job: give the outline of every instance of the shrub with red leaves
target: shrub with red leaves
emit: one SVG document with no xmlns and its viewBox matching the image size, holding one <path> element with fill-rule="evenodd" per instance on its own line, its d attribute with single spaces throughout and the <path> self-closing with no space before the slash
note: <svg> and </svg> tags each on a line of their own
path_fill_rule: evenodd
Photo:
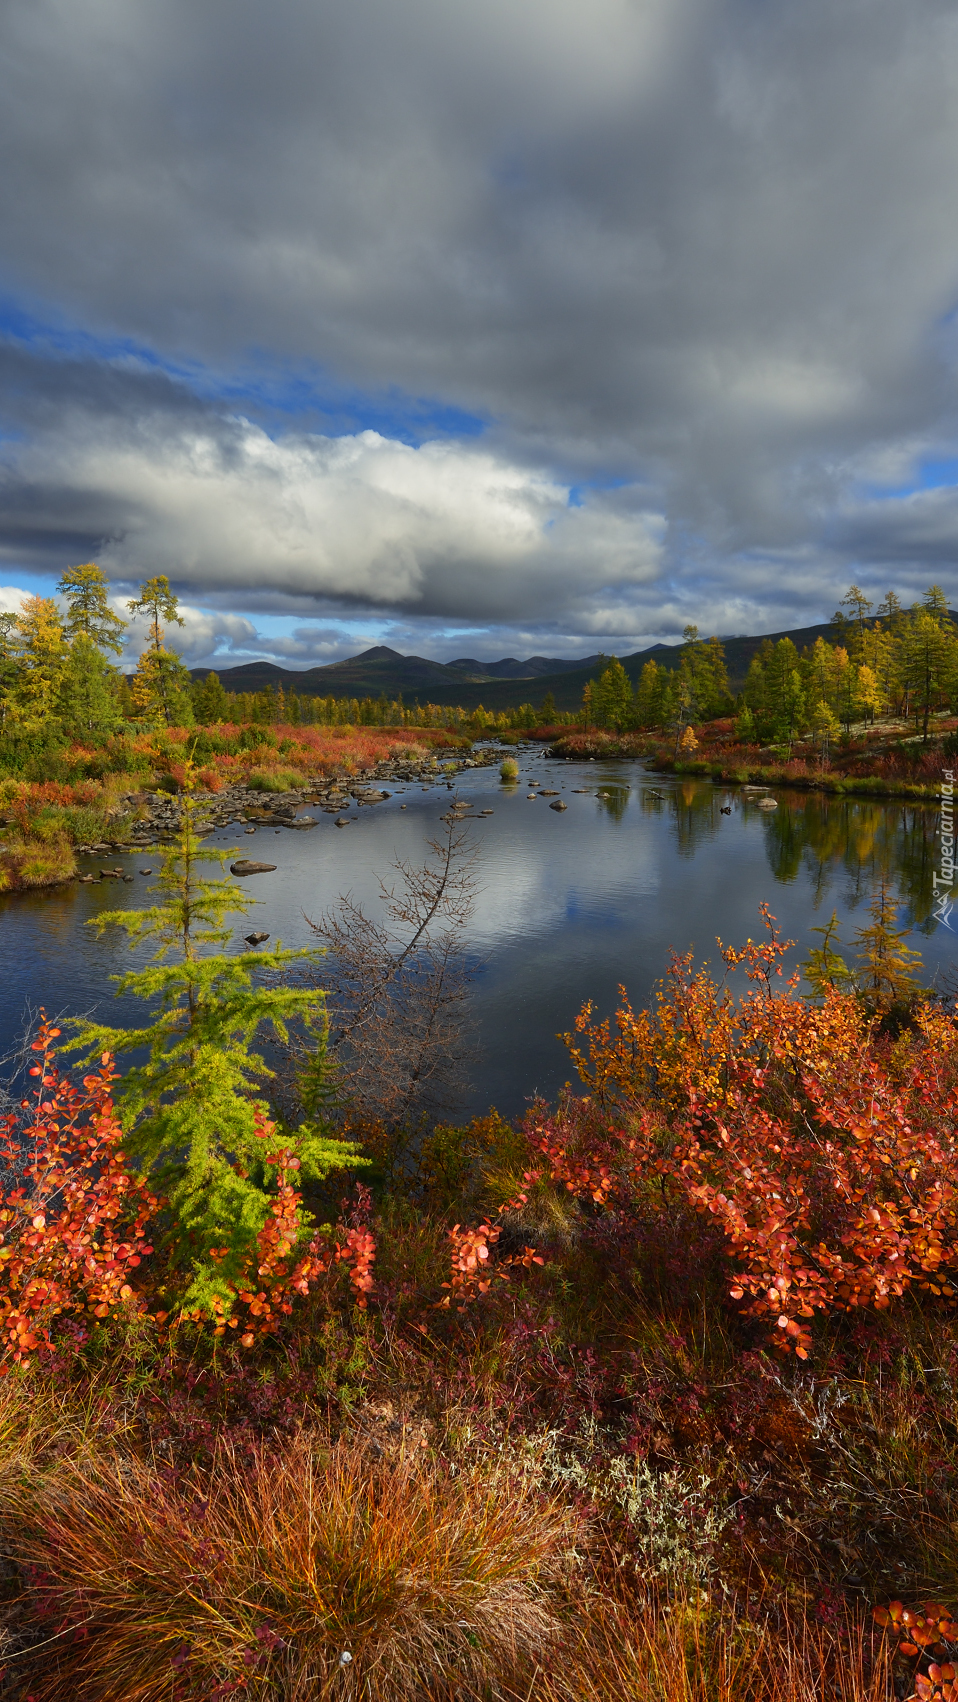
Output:
<svg viewBox="0 0 958 1702">
<path fill-rule="evenodd" d="M 30 1071 L 37 1083 L 35 1092 L 0 1121 L 0 1154 L 17 1185 L 0 1190 L 0 1358 L 23 1364 L 50 1341 L 54 1319 L 64 1314 L 88 1312 L 100 1319 L 138 1303 L 130 1278 L 151 1249 L 144 1232 L 158 1202 L 127 1164 L 122 1148 L 122 1132 L 113 1108 L 111 1085 L 118 1075 L 108 1054 L 79 1087 L 60 1075 L 54 1064 L 54 1042 L 61 1032 L 43 1019 L 32 1050 L 38 1056 Z"/>
</svg>

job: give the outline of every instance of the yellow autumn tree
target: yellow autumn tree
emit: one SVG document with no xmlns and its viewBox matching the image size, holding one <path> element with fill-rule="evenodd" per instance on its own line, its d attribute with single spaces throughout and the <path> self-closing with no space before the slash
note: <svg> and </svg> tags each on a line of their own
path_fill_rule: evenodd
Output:
<svg viewBox="0 0 958 1702">
<path fill-rule="evenodd" d="M 23 600 L 15 631 L 17 674 L 15 689 L 15 703 L 26 720 L 45 721 L 54 713 L 68 654 L 68 645 L 63 624 L 54 599 L 35 596 Z"/>
</svg>

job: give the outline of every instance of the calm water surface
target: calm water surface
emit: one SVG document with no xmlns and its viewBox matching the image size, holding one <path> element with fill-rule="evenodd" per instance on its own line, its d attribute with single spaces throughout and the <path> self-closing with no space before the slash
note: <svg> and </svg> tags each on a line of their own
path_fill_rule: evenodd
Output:
<svg viewBox="0 0 958 1702">
<path fill-rule="evenodd" d="M 670 946 L 714 957 L 716 935 L 733 944 L 759 932 L 758 904 L 765 899 L 802 957 L 817 940 L 811 931 L 837 909 L 846 943 L 866 920 L 865 906 L 882 875 L 897 895 L 929 974 L 950 972 L 958 962 L 958 938 L 931 917 L 938 817 L 935 807 L 892 801 L 836 799 L 778 792 L 776 811 L 760 810 L 756 793 L 647 774 L 638 762 L 550 763 L 537 752 L 521 756 L 519 786 L 503 788 L 495 768 L 463 773 L 456 793 L 495 813 L 471 824 L 478 851 L 479 894 L 469 937 L 475 973 L 472 1001 L 480 1054 L 464 1114 L 495 1106 L 512 1116 L 534 1092 L 552 1096 L 571 1072 L 558 1032 L 569 1028 L 586 997 L 605 1015 L 614 1008 L 620 982 L 641 1005 L 665 970 Z M 378 879 L 396 858 L 422 862 L 428 839 L 444 833 L 440 818 L 451 798 L 445 786 L 387 785 L 394 794 L 386 803 L 352 812 L 358 819 L 341 831 L 326 814 L 311 831 L 220 832 L 214 843 L 278 865 L 276 872 L 246 882 L 260 903 L 236 929 L 237 950 L 245 933 L 262 929 L 288 947 L 313 943 L 304 914 L 318 915 L 347 890 L 373 914 L 378 908 Z M 108 861 L 136 875 L 134 884 L 73 885 L 45 894 L 0 897 L 3 974 L 0 978 L 0 1047 L 6 1055 L 39 1005 L 58 1015 L 95 1012 L 115 1023 L 143 1019 L 137 1000 L 115 998 L 109 977 L 138 963 L 122 938 L 97 938 L 86 922 L 99 911 L 146 902 L 149 853 L 86 859 L 91 870 Z M 560 813 L 526 797 L 529 776 L 557 789 L 568 808 Z"/>
</svg>

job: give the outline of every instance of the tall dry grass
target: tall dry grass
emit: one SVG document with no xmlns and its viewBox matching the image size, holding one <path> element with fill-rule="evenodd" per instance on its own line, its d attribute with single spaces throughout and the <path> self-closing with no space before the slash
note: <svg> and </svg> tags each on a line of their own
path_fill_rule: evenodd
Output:
<svg viewBox="0 0 958 1702">
<path fill-rule="evenodd" d="M 3 1495 L 7 1548 L 27 1578 L 27 1616 L 42 1645 L 30 1658 L 29 1692 L 39 1702 L 153 1702 L 237 1694 L 277 1699 L 378 1697 L 387 1702 L 433 1697 L 474 1699 L 519 1692 L 555 1666 L 569 1609 L 577 1520 L 568 1506 L 535 1493 L 520 1477 L 405 1458 L 376 1460 L 354 1444 L 320 1446 L 301 1435 L 245 1462 L 224 1448 L 209 1478 L 176 1478 L 127 1454 L 63 1461 L 58 1469 Z"/>
<path fill-rule="evenodd" d="M 705 1598 L 679 1596 L 642 1607 L 631 1600 L 595 1604 L 585 1636 L 571 1648 L 561 1677 L 545 1671 L 531 1694 L 530 1702 L 564 1702 L 570 1692 L 581 1702 L 771 1702 L 888 1702 L 894 1694 L 889 1661 L 866 1623 L 849 1619 L 830 1626 L 817 1623 L 801 1611 L 784 1618 L 780 1612 L 743 1617 L 730 1603 L 718 1609 Z"/>
<path fill-rule="evenodd" d="M 749 1607 L 676 1584 L 661 1598 L 608 1569 L 581 1516 L 505 1453 L 459 1468 L 418 1449 L 389 1456 L 354 1441 L 331 1442 L 304 1434 L 240 1455 L 223 1445 L 210 1472 L 178 1472 L 131 1452 L 132 1434 L 110 1436 L 105 1385 L 76 1409 L 48 1386 L 13 1377 L 0 1383 L 0 1519 L 3 1553 L 19 1567 L 22 1591 L 8 1611 L 13 1637 L 0 1656 L 6 1677 L 36 1702 L 208 1702 L 231 1696 L 285 1702 L 335 1698 L 349 1702 L 885 1702 L 893 1693 L 889 1664 L 870 1621 L 838 1617 L 829 1625 L 780 1596 Z"/>
</svg>

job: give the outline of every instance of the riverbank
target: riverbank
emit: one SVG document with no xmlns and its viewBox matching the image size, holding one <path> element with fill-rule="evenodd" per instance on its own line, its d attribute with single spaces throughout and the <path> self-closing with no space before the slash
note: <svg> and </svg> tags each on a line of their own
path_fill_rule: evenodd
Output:
<svg viewBox="0 0 958 1702">
<path fill-rule="evenodd" d="M 434 781 L 439 774 L 494 762 L 494 752 L 473 753 L 472 742 L 460 734 L 434 729 L 334 729 L 254 728 L 219 727 L 199 730 L 172 729 L 153 741 L 131 740 L 126 750 L 113 754 L 135 764 L 133 788 L 129 768 L 91 777 L 80 772 L 91 756 L 78 746 L 63 764 L 74 778 L 42 780 L 8 777 L 0 781 L 0 892 L 36 890 L 78 878 L 77 854 L 146 848 L 174 833 L 179 821 L 179 796 L 189 760 L 195 763 L 199 784 L 195 794 L 211 830 L 226 823 L 269 819 L 277 827 L 294 827 L 304 804 L 334 810 L 355 802 L 369 805 L 380 782 Z"/>
<path fill-rule="evenodd" d="M 790 752 L 737 743 L 731 735 L 731 722 L 716 722 L 692 730 L 692 740 L 677 753 L 672 742 L 647 733 L 610 733 L 597 730 L 563 735 L 550 745 L 549 755 L 558 759 L 577 760 L 620 758 L 643 759 L 651 771 L 713 780 L 728 785 L 752 784 L 820 792 L 934 801 L 939 796 L 942 773 L 958 759 L 948 746 L 955 738 L 955 722 L 950 719 L 926 745 L 918 738 L 902 738 L 899 727 L 871 729 L 843 742 L 825 765 L 811 747 L 796 745 Z"/>
</svg>

